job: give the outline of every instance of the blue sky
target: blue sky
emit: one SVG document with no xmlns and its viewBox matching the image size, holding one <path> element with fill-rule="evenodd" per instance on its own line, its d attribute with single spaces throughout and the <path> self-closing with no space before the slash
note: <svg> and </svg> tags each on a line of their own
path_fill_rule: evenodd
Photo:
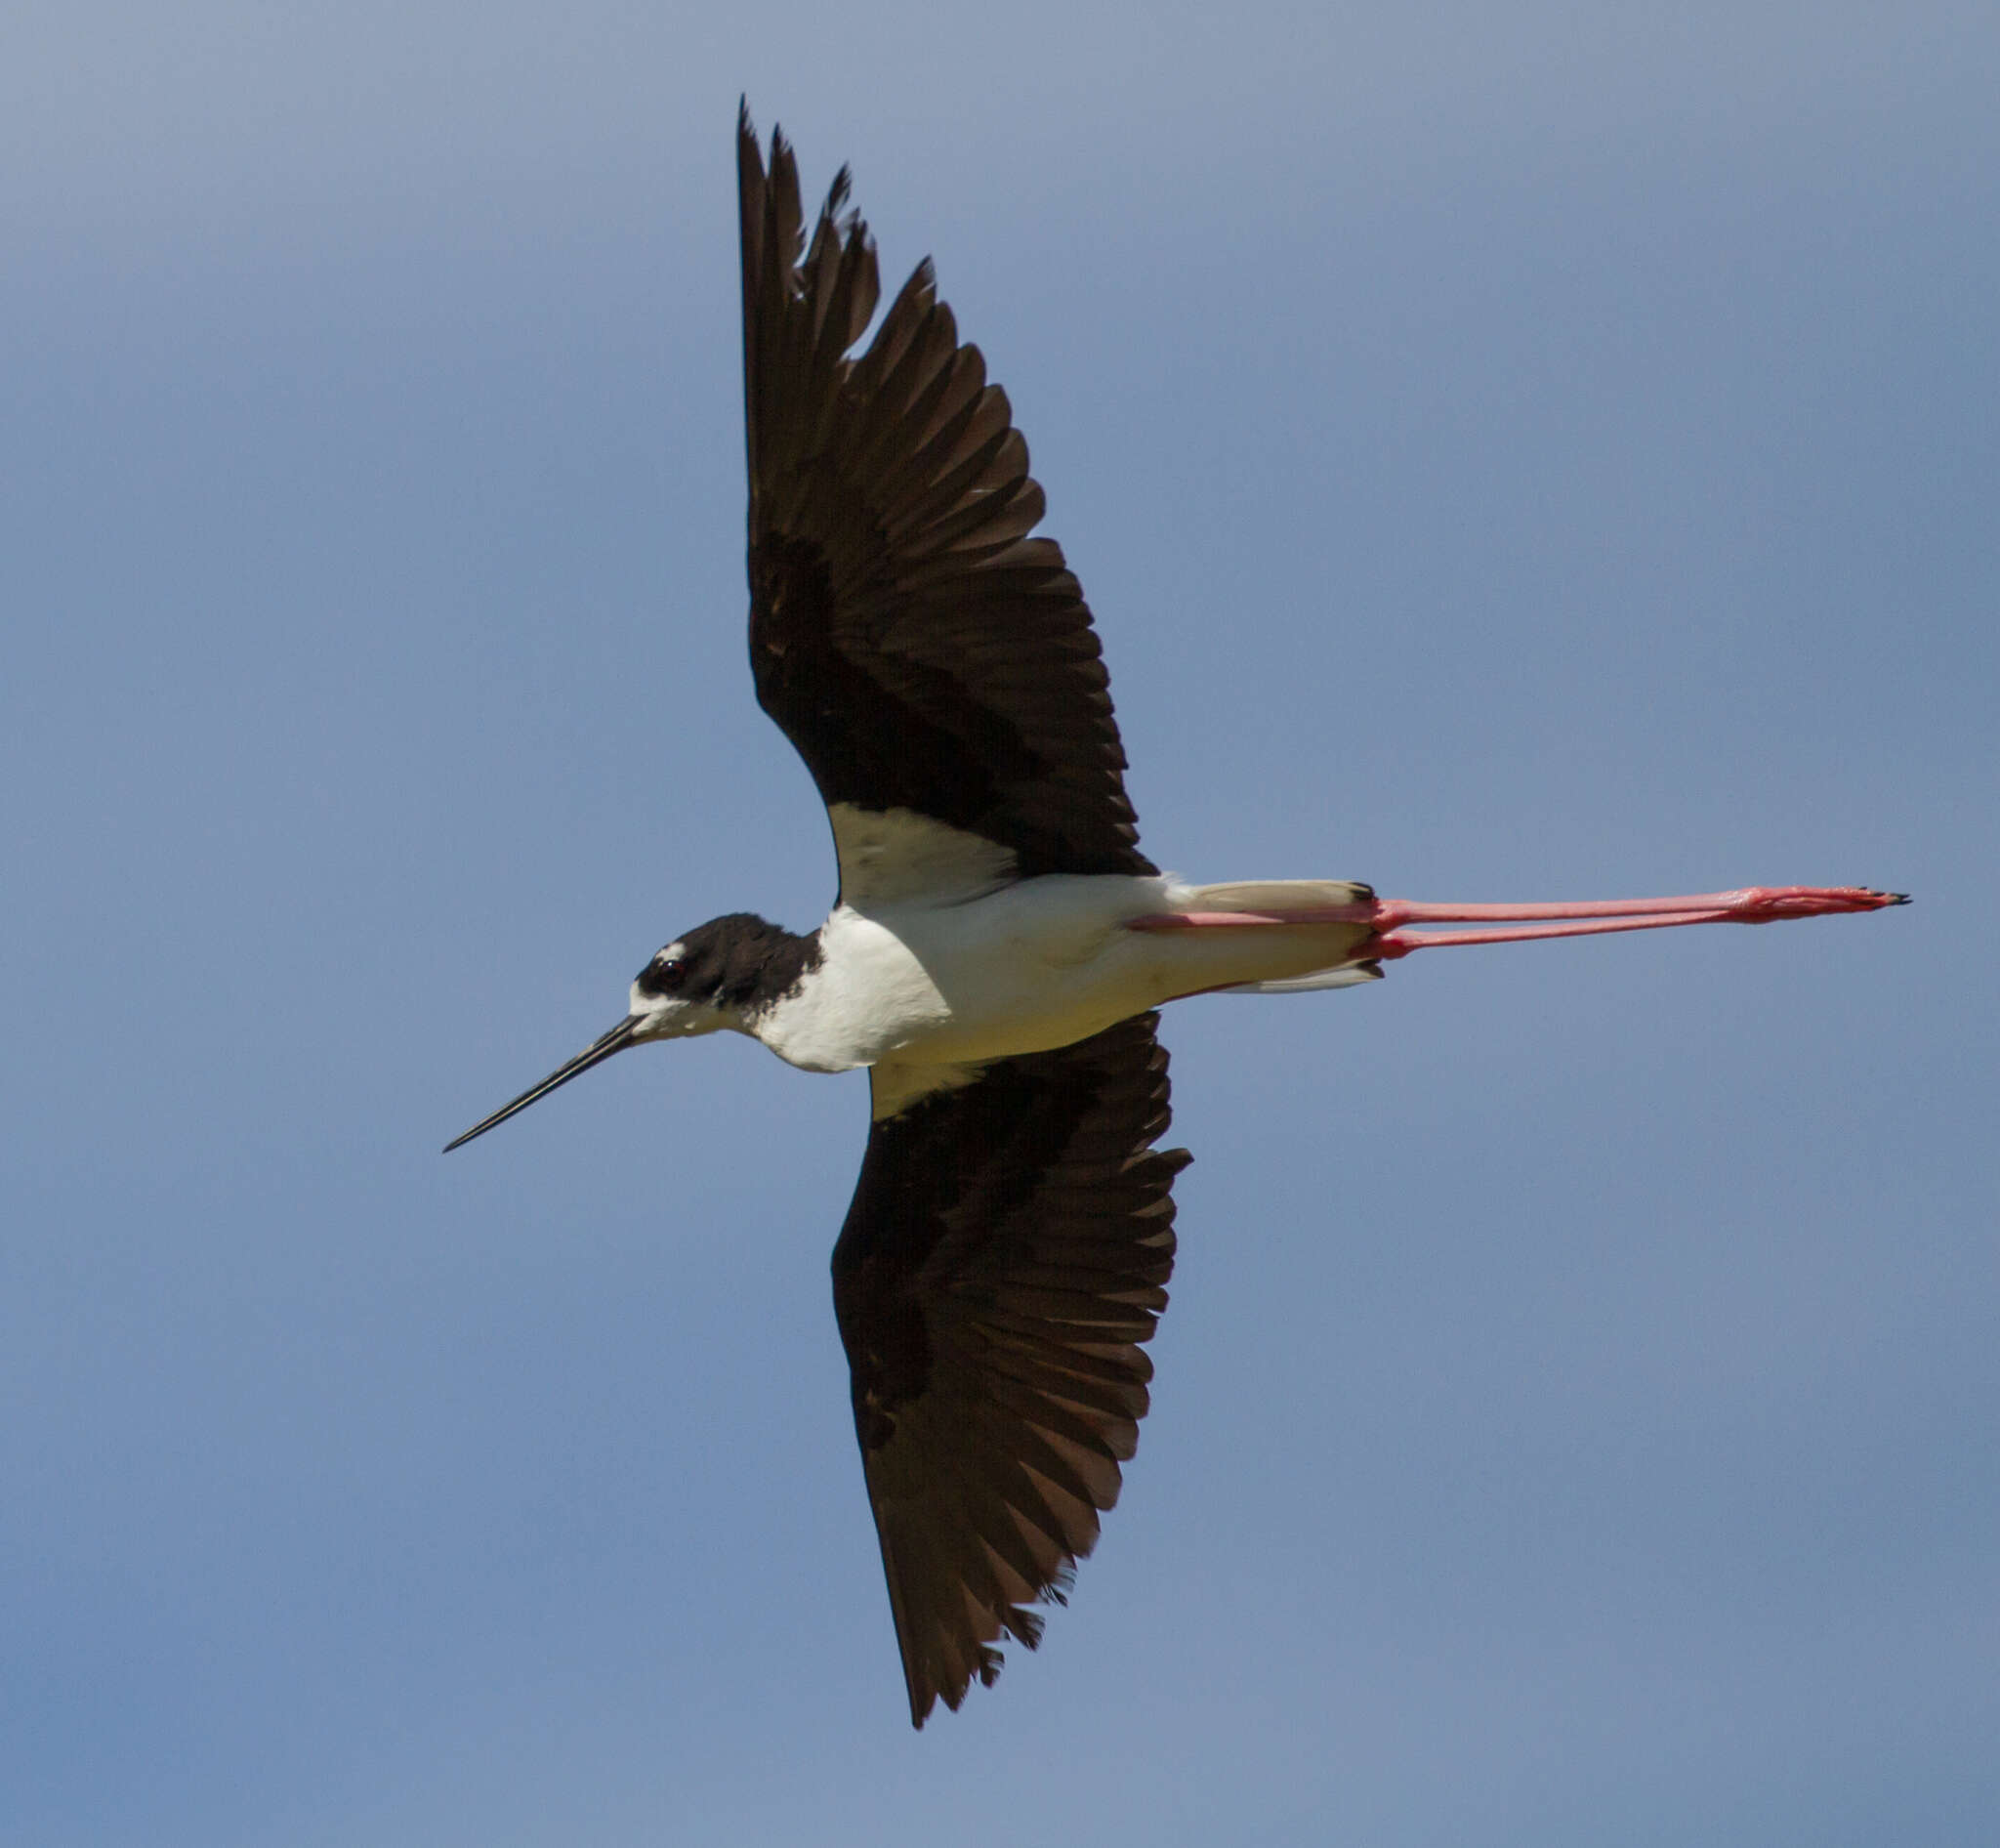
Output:
<svg viewBox="0 0 2000 1848">
<path fill-rule="evenodd" d="M 2000 440 L 2000 22 L 1978 6 L 818 7 L 89 6 L 15 5 L 0 28 L 0 825 L 9 876 L 0 1176 L 0 1843 L 347 1848 L 555 1843 L 1985 1844 L 2000 1836 L 2000 1501 L 1995 973 Z M 732 126 L 739 92 L 795 137 L 812 189 L 847 159 L 893 281 L 924 253 L 1010 396 L 1105 639 L 1148 849 L 1189 877 L 1349 876 L 1423 899 L 1620 896 L 1790 880 L 1896 885 L 1920 902 L 1889 916 L 1422 956 L 1358 993 L 1189 1003 L 1172 1015 L 1183 1243 L 1152 1413 L 1122 1502 L 1040 1654 L 912 1736 L 854 1449 L 824 1268 L 863 1140 L 863 1086 L 796 1075 L 745 1041 L 622 1059 L 447 1162 L 438 1146 L 608 1026 L 648 951 L 720 909 L 815 922 L 833 889 L 825 827 L 804 772 L 752 704 L 744 661 Z"/>
</svg>

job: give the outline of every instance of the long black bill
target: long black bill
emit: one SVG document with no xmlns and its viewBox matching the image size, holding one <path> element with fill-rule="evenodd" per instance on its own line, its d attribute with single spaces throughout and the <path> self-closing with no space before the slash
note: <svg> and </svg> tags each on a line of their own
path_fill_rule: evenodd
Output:
<svg viewBox="0 0 2000 1848">
<path fill-rule="evenodd" d="M 481 1135 L 564 1083 L 632 1044 L 641 1021 L 640 1016 L 629 1016 L 543 1080 L 446 1145 L 443 1152 L 448 1153 Z"/>
</svg>

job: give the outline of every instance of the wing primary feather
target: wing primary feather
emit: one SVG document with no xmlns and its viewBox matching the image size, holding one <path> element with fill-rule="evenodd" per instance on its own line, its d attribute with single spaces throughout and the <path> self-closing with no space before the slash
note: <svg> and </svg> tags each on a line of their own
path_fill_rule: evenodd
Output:
<svg viewBox="0 0 2000 1848">
<path fill-rule="evenodd" d="M 940 1700 L 954 1708 L 975 1677 L 988 1683 L 1000 1670 L 1002 1642 L 1038 1643 L 1042 1619 L 1026 1606 L 1060 1601 L 1116 1500 L 1149 1403 L 1150 1365 L 1143 1351 L 1164 1306 L 1173 1251 L 1171 1182 L 1187 1157 L 1150 1147 L 1167 1126 L 1167 1069 L 1146 1015 L 1065 1049 L 994 1063 L 967 1086 L 929 1094 L 873 1125 L 853 1206 L 833 1256 L 834 1306 L 851 1365 L 856 1429 L 915 1724 Z"/>
<path fill-rule="evenodd" d="M 753 673 L 760 702 L 798 747 L 825 801 L 878 813 L 903 808 L 1003 847 L 1021 878 L 1047 872 L 1150 873 L 1122 779 L 1125 763 L 1087 606 L 1055 542 L 1028 538 L 1045 507 L 1007 399 L 937 292 L 929 260 L 913 270 L 869 338 L 881 290 L 873 244 L 843 169 L 807 235 L 795 153 L 779 130 L 762 154 L 745 105 L 738 120 Z"/>
</svg>

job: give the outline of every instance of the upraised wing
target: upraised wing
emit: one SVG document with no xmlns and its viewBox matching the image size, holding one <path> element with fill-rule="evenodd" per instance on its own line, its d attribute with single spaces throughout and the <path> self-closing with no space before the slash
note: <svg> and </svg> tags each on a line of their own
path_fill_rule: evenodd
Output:
<svg viewBox="0 0 2000 1848">
<path fill-rule="evenodd" d="M 854 1201 L 832 1258 L 835 1309 L 851 1367 L 855 1421 L 915 1725 L 920 1727 L 938 1698 L 955 1710 L 975 1676 L 989 1686 L 1000 1669 L 1002 1633 L 1033 1649 L 1043 1622 L 1026 1605 L 1062 1600 L 1077 1560 L 1091 1552 L 1147 1408 L 1151 1365 L 1143 1349 L 1166 1304 L 1174 1251 L 1172 1181 L 1190 1156 L 1150 1146 L 1169 1124 L 1167 1060 L 1146 1014 L 1067 1048 L 997 1062 L 964 1087 L 934 1093 L 874 1123 Z"/>
<path fill-rule="evenodd" d="M 979 350 L 959 343 L 950 310 L 938 300 L 928 260 L 912 273 L 865 351 L 850 358 L 880 299 L 876 255 L 865 225 L 846 207 L 848 173 L 837 176 L 807 248 L 795 155 L 775 132 L 768 174 L 746 111 L 738 123 L 749 498 L 750 650 L 758 699 L 803 756 L 827 806 L 914 814 L 982 837 L 1013 854 L 1017 877 L 1052 872 L 1151 873 L 1121 778 L 1125 764 L 1091 614 L 1055 540 L 1029 537 L 1045 507 L 1004 392 L 987 384 Z"/>
</svg>

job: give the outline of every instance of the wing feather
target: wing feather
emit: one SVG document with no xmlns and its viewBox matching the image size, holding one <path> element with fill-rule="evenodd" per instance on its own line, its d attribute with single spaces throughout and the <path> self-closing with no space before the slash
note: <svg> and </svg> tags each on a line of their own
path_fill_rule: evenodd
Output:
<svg viewBox="0 0 2000 1848">
<path fill-rule="evenodd" d="M 1174 1251 L 1172 1179 L 1188 1157 L 1150 1146 L 1169 1124 L 1167 1064 L 1148 1014 L 1067 1048 L 998 1062 L 959 1088 L 933 1092 L 874 1124 L 853 1205 L 832 1258 L 836 1315 L 851 1366 L 854 1410 L 915 1725 L 941 1700 L 955 1709 L 973 1679 L 992 1682 L 1005 1636 L 1033 1648 L 1042 1625 L 1029 1604 L 1062 1601 L 1077 1560 L 1089 1554 L 1136 1449 L 1152 1368 L 1144 1349 L 1165 1306 Z"/>
<path fill-rule="evenodd" d="M 1107 683 L 1087 605 L 1055 541 L 1030 537 L 1045 509 L 1005 392 L 988 381 L 979 349 L 962 343 L 926 260 L 897 293 L 865 350 L 854 352 L 875 314 L 881 286 L 867 227 L 848 209 L 849 180 L 843 169 L 807 239 L 794 152 L 775 133 L 767 166 L 745 113 L 738 129 L 749 510 L 750 647 L 758 698 L 804 757 L 825 801 L 882 814 L 902 810 L 977 835 L 1007 850 L 1021 878 L 1047 872 L 1154 872 L 1140 850 Z"/>
</svg>

